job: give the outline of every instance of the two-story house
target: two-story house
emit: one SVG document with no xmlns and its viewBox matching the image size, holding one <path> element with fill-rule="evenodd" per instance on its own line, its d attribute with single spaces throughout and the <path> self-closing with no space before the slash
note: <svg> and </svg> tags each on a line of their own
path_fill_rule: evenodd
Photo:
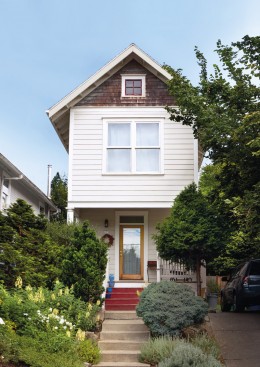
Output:
<svg viewBox="0 0 260 367">
<path fill-rule="evenodd" d="M 175 198 L 185 186 L 198 179 L 199 156 L 198 151 L 198 142 L 194 139 L 191 127 L 170 121 L 165 105 L 175 106 L 174 98 L 168 94 L 167 82 L 171 77 L 165 69 L 134 44 L 132 44 L 96 73 L 47 111 L 48 116 L 69 155 L 68 190 L 68 221 L 79 220 L 89 220 L 101 238 L 108 233 L 108 241 L 113 242 L 109 252 L 109 273 L 114 274 L 116 282 L 141 282 L 161 279 L 165 273 L 162 264 L 156 264 L 157 258 L 156 248 L 152 238 L 157 223 L 163 220 L 168 214 Z M 188 275 L 185 270 L 167 272 L 171 277 Z"/>
<path fill-rule="evenodd" d="M 6 210 L 11 204 L 15 203 L 17 199 L 22 199 L 32 206 L 33 211 L 36 215 L 43 214 L 47 218 L 49 218 L 51 213 L 54 213 L 58 210 L 51 200 L 31 181 L 12 163 L 7 159 L 4 155 L 0 154 L 0 211 Z"/>
</svg>

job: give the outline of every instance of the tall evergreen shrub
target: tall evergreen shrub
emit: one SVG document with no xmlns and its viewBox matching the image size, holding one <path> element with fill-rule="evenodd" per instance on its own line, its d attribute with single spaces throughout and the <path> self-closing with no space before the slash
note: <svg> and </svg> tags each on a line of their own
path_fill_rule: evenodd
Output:
<svg viewBox="0 0 260 367">
<path fill-rule="evenodd" d="M 72 240 L 71 246 L 67 249 L 62 265 L 62 274 L 61 278 L 65 285 L 74 286 L 74 292 L 75 296 L 80 298 L 85 301 L 95 301 L 100 298 L 103 291 L 103 281 L 105 277 L 107 258 L 107 245 L 98 239 L 94 231 L 86 220 L 83 225 L 75 228 L 74 237 Z"/>
</svg>

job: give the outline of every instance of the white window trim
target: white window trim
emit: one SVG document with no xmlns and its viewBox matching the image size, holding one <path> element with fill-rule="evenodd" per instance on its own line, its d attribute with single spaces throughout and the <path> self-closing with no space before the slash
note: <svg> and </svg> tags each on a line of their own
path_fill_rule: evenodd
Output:
<svg viewBox="0 0 260 367">
<path fill-rule="evenodd" d="M 115 176 L 119 175 L 122 176 L 126 176 L 131 175 L 129 176 L 138 175 L 136 176 L 145 175 L 164 175 L 164 138 L 163 134 L 164 128 L 164 118 L 121 118 L 123 119 L 115 118 L 110 119 L 103 119 L 103 154 L 102 175 L 110 175 Z M 134 146 L 132 143 L 135 139 L 135 135 L 136 129 L 132 127 L 132 125 L 138 122 L 145 123 L 159 123 L 159 147 L 151 147 L 151 149 L 154 148 L 154 149 L 159 148 L 160 152 L 160 158 L 159 163 L 160 167 L 158 172 L 150 172 L 152 171 L 144 172 L 136 172 L 136 158 Z M 107 172 L 107 153 L 108 131 L 108 127 L 109 123 L 131 123 L 131 147 L 131 162 L 132 172 Z M 121 147 L 117 147 L 118 149 Z"/>
<path fill-rule="evenodd" d="M 122 74 L 121 77 L 121 97 L 126 98 L 142 98 L 146 96 L 146 75 L 144 74 L 139 75 L 137 74 Z M 125 92 L 125 82 L 127 79 L 136 80 L 141 80 L 142 82 L 142 91 L 141 95 L 126 95 Z"/>
</svg>

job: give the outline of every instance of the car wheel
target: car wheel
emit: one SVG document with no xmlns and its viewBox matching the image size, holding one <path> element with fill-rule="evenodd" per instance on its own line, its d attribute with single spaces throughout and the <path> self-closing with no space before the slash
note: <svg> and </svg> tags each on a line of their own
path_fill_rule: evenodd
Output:
<svg viewBox="0 0 260 367">
<path fill-rule="evenodd" d="M 225 300 L 224 296 L 222 294 L 221 299 L 221 311 L 224 312 L 229 312 L 231 309 L 231 305 L 226 303 Z"/>
<path fill-rule="evenodd" d="M 234 294 L 233 299 L 233 311 L 236 312 L 243 312 L 245 308 L 245 307 L 239 300 L 239 299 L 236 294 Z"/>
</svg>

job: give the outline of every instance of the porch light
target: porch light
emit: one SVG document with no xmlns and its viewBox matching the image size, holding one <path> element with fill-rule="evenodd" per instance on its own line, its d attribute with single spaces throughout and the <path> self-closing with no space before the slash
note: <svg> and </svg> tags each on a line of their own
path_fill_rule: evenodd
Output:
<svg viewBox="0 0 260 367">
<path fill-rule="evenodd" d="M 104 223 L 104 227 L 107 228 L 108 228 L 109 224 L 108 219 L 105 219 Z"/>
</svg>

